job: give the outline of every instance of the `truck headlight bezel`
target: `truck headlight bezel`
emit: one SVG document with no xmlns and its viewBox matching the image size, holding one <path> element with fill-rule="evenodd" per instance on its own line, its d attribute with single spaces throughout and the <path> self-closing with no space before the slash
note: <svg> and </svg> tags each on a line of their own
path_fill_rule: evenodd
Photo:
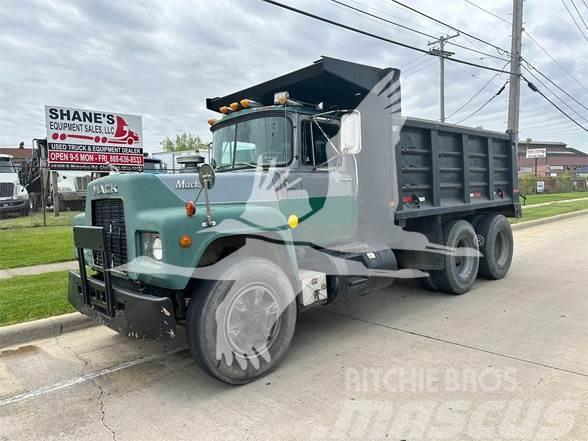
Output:
<svg viewBox="0 0 588 441">
<path fill-rule="evenodd" d="M 163 258 L 163 245 L 160 234 L 156 232 L 142 232 L 141 237 L 142 249 L 143 255 L 151 258 L 156 261 L 161 262 Z"/>
<path fill-rule="evenodd" d="M 25 187 L 19 184 L 15 186 L 14 195 L 14 199 L 19 200 L 24 200 L 29 199 L 29 195 Z"/>
</svg>

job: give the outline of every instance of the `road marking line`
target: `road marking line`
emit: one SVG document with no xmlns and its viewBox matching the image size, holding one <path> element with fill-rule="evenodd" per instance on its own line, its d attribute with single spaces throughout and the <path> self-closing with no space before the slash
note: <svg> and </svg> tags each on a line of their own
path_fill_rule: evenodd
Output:
<svg viewBox="0 0 588 441">
<path fill-rule="evenodd" d="M 183 345 L 168 351 L 150 355 L 140 358 L 81 375 L 77 377 L 68 379 L 64 381 L 50 385 L 40 387 L 36 389 L 0 399 L 0 408 L 18 402 L 34 398 L 56 391 L 68 388 L 94 379 L 103 376 L 132 367 L 167 357 L 187 349 L 187 345 Z"/>
</svg>

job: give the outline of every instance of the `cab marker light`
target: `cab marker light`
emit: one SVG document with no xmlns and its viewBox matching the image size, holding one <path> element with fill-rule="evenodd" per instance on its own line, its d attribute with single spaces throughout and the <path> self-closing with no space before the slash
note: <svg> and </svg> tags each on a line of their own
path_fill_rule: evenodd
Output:
<svg viewBox="0 0 588 441">
<path fill-rule="evenodd" d="M 208 119 L 208 121 L 207 121 L 210 126 L 211 126 L 218 122 L 218 120 L 211 118 L 212 119 Z"/>
<path fill-rule="evenodd" d="M 234 102 L 232 103 L 231 103 L 229 107 L 232 109 L 230 110 L 237 111 L 239 108 L 239 104 L 238 102 Z"/>
<path fill-rule="evenodd" d="M 191 217 L 195 215 L 197 210 L 196 207 L 195 203 L 192 201 L 187 201 L 185 205 L 186 213 L 188 217 Z"/>
</svg>

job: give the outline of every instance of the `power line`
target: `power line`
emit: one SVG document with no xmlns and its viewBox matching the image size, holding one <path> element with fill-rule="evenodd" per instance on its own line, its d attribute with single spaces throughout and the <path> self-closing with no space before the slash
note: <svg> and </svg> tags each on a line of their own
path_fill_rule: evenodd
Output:
<svg viewBox="0 0 588 441">
<path fill-rule="evenodd" d="M 561 113 L 576 125 L 588 133 L 588 129 L 582 125 L 562 109 L 550 99 L 533 84 L 522 75 L 521 77 L 527 84 L 530 89 L 540 95 Z"/>
<path fill-rule="evenodd" d="M 551 59 L 554 63 L 558 65 L 563 72 L 564 72 L 586 91 L 588 92 L 588 88 L 585 86 L 573 75 L 542 46 L 530 33 L 525 30 L 523 30 L 532 42 Z"/>
<path fill-rule="evenodd" d="M 495 73 L 480 89 L 463 104 L 456 110 L 450 115 L 446 118 L 448 119 L 452 117 L 456 114 L 460 112 L 463 108 L 473 101 L 480 93 L 488 87 L 491 83 L 500 73 Z"/>
<path fill-rule="evenodd" d="M 557 66 L 580 86 L 588 92 L 588 88 L 585 86 L 572 74 L 538 42 L 527 30 L 523 29 L 523 31 L 531 41 L 533 43 L 554 62 Z M 509 21 L 490 11 L 485 9 L 480 6 L 469 0 L 463 0 L 466 2 L 490 15 L 500 20 L 505 22 L 510 23 Z M 582 0 L 587 9 L 588 8 L 588 4 L 586 0 Z M 533 69 L 537 70 L 536 68 Z"/>
<path fill-rule="evenodd" d="M 431 20 L 435 22 L 443 25 L 451 29 L 469 37 L 475 40 L 490 46 L 496 49 L 499 53 L 506 54 L 510 55 L 508 51 L 500 47 L 469 33 L 458 28 L 433 17 L 417 9 L 403 3 L 398 0 L 388 0 L 398 5 L 410 10 Z"/>
<path fill-rule="evenodd" d="M 469 0 L 464 0 L 464 1 L 472 6 L 473 6 L 494 17 L 510 25 L 511 25 L 511 22 L 506 19 L 480 6 Z"/>
<path fill-rule="evenodd" d="M 438 60 L 429 60 L 430 62 L 425 64 L 424 66 L 403 76 L 404 80 L 405 79 L 414 75 L 420 72 L 434 64 Z"/>
<path fill-rule="evenodd" d="M 274 0 L 261 0 L 261 1 L 302 15 L 354 32 L 382 41 L 419 52 L 421 53 L 430 54 L 428 50 L 420 48 L 398 41 L 387 38 L 347 25 L 318 15 L 284 4 Z M 510 74 L 510 72 L 492 67 L 452 57 L 444 57 L 441 55 L 434 55 L 434 56 L 446 58 L 450 61 L 458 63 L 472 66 L 491 71 Z"/>
<path fill-rule="evenodd" d="M 535 75 L 533 73 L 531 70 L 524 66 L 522 67 L 542 86 L 556 98 L 558 99 L 560 103 L 561 103 L 568 108 L 577 116 L 586 122 L 587 121 L 588 121 L 584 116 L 579 113 L 565 101 L 560 97 Z"/>
<path fill-rule="evenodd" d="M 438 37 L 428 33 L 420 31 L 416 29 L 385 18 L 383 17 L 353 6 L 343 2 L 339 0 L 327 0 L 336 4 L 349 9 L 357 13 L 365 15 L 387 23 L 429 38 L 436 40 Z M 447 43 L 466 50 L 487 56 L 493 58 L 505 61 L 507 59 L 475 49 L 456 43 L 447 41 Z"/>
<path fill-rule="evenodd" d="M 547 76 L 539 70 L 529 62 L 525 60 L 524 60 L 527 65 L 534 70 L 540 75 L 553 85 L 567 96 L 579 105 L 586 110 L 588 110 L 588 107 L 579 101 L 573 96 L 557 84 Z M 529 71 L 529 69 L 526 70 Z"/>
<path fill-rule="evenodd" d="M 433 35 L 426 33 L 390 20 L 355 7 L 351 5 L 345 3 L 338 0 L 328 0 L 334 3 L 345 7 L 352 10 L 360 13 L 377 19 L 393 25 L 416 33 L 430 38 L 436 39 L 437 37 Z"/>
<path fill-rule="evenodd" d="M 573 6 L 576 11 L 582 22 L 588 31 L 588 26 L 582 15 L 579 11 L 574 2 L 574 0 L 570 0 Z"/>
<path fill-rule="evenodd" d="M 489 99 L 477 109 L 469 115 L 456 123 L 458 125 L 477 114 L 478 113 L 483 109 L 492 101 L 504 91 L 507 84 L 509 84 L 507 80 L 502 87 Z"/>
<path fill-rule="evenodd" d="M 430 54 L 423 54 L 418 57 L 403 65 L 398 68 L 400 70 L 407 68 L 410 65 L 425 57 Z"/>
<path fill-rule="evenodd" d="M 561 1 L 575 25 L 586 41 L 588 41 L 588 38 L 581 28 L 567 5 L 564 1 L 565 0 L 561 0 Z"/>
</svg>

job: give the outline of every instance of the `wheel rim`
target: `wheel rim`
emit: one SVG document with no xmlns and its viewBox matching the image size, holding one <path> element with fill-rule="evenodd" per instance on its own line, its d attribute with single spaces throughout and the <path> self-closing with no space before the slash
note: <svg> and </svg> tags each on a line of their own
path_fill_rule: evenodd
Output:
<svg viewBox="0 0 588 441">
<path fill-rule="evenodd" d="M 507 239 L 504 231 L 499 231 L 497 235 L 495 240 L 494 253 L 495 259 L 498 265 L 503 266 L 505 265 L 508 257 L 508 250 Z"/>
<path fill-rule="evenodd" d="M 243 287 L 235 294 L 228 308 L 225 323 L 225 334 L 227 342 L 233 352 L 244 357 L 257 357 L 268 350 L 276 339 L 280 324 L 280 313 L 277 295 L 269 286 L 261 283 L 253 283 Z"/>
<path fill-rule="evenodd" d="M 473 269 L 474 265 L 473 256 L 464 255 L 466 256 L 455 256 L 455 265 L 457 272 L 458 276 L 463 279 L 467 279 L 470 275 Z M 461 238 L 458 242 L 456 248 L 472 248 L 471 246 L 465 238 Z"/>
</svg>

